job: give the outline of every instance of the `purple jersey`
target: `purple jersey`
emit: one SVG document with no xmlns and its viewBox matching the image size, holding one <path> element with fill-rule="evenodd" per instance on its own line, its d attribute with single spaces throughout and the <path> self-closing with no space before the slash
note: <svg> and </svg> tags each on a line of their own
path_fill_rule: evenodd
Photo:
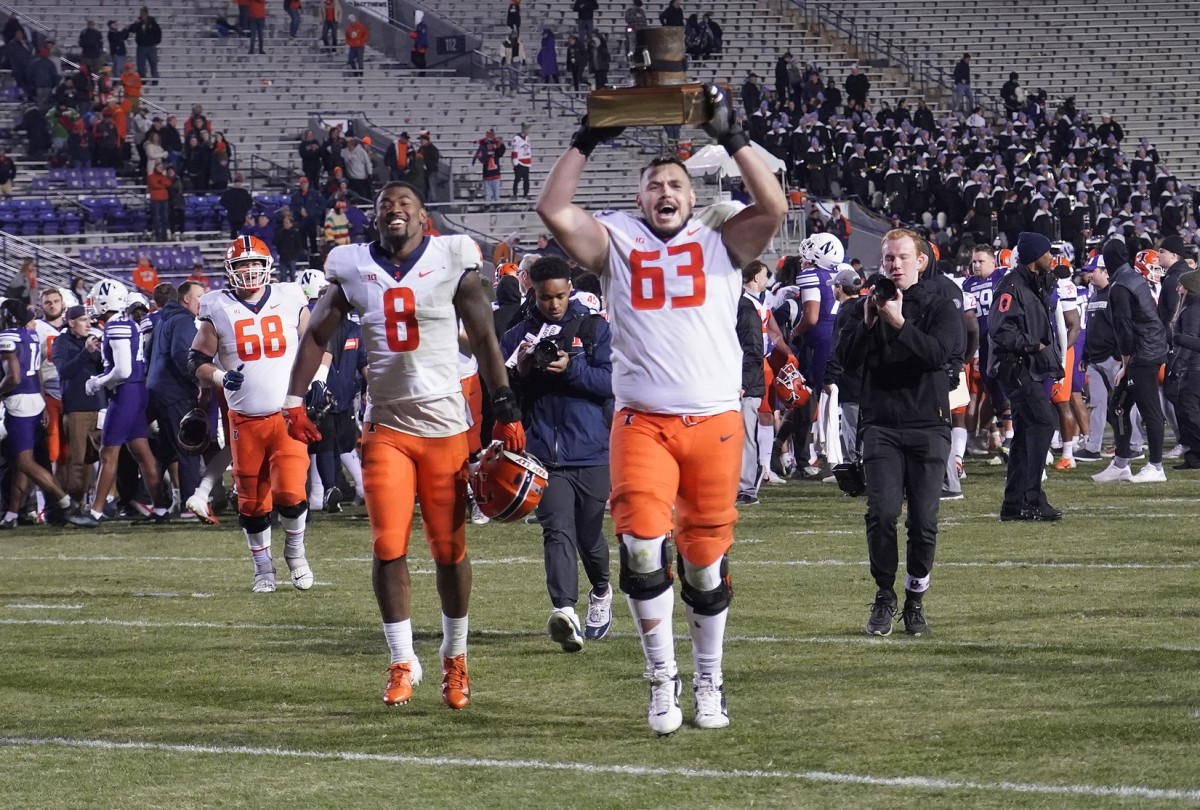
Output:
<svg viewBox="0 0 1200 810">
<path fill-rule="evenodd" d="M 34 330 L 23 328 L 0 330 L 0 353 L 15 352 L 19 361 L 21 378 L 16 387 L 9 392 L 7 396 L 23 394 L 41 395 L 41 386 L 38 374 L 42 362 L 41 353 L 41 342 Z"/>
<path fill-rule="evenodd" d="M 989 313 L 995 288 L 1006 273 L 1006 269 L 998 267 L 992 274 L 982 277 L 972 275 L 965 278 L 962 287 L 964 292 L 973 294 L 978 302 L 978 310 L 977 317 L 981 335 L 987 333 L 987 317 Z"/>
<path fill-rule="evenodd" d="M 106 323 L 102 344 L 102 355 L 104 363 L 104 373 L 108 373 L 114 366 L 113 345 L 122 341 L 128 344 L 131 361 L 131 375 L 122 383 L 144 383 L 145 373 L 141 336 L 138 324 L 129 318 L 116 318 Z"/>
<path fill-rule="evenodd" d="M 797 277 L 797 285 L 800 290 L 801 301 L 815 300 L 814 294 L 819 295 L 820 301 L 820 308 L 817 323 L 812 330 L 832 335 L 833 326 L 836 319 L 835 305 L 836 301 L 830 282 L 833 277 L 833 272 L 815 266 L 802 271 Z"/>
</svg>

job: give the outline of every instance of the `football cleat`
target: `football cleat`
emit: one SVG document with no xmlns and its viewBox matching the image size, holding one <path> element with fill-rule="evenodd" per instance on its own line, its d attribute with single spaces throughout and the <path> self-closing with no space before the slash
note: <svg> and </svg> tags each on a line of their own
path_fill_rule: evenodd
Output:
<svg viewBox="0 0 1200 810">
<path fill-rule="evenodd" d="M 610 629 L 612 622 L 612 606 L 613 592 L 610 584 L 604 596 L 596 596 L 594 592 L 589 592 L 589 604 L 584 633 L 585 637 L 589 640 L 598 640 L 603 638 Z"/>
<path fill-rule="evenodd" d="M 101 525 L 101 521 L 97 519 L 86 509 L 82 509 L 76 513 L 70 515 L 67 519 L 70 524 L 77 527 L 86 528 L 97 528 Z"/>
<path fill-rule="evenodd" d="M 443 701 L 453 710 L 463 710 L 469 705 L 471 691 L 465 653 L 452 658 L 442 657 L 442 664 L 443 679 L 441 693 Z"/>
<path fill-rule="evenodd" d="M 273 593 L 276 589 L 276 582 L 274 572 L 255 574 L 252 590 L 253 593 Z"/>
<path fill-rule="evenodd" d="M 1117 467 L 1114 463 L 1110 463 L 1110 465 L 1102 471 L 1092 476 L 1092 480 L 1099 483 L 1126 481 L 1131 481 L 1133 477 L 1131 470 L 1128 465 L 1121 467 Z"/>
<path fill-rule="evenodd" d="M 580 652 L 583 648 L 583 639 L 581 635 L 577 617 L 574 612 L 563 608 L 557 608 L 551 612 L 547 625 L 547 630 L 552 640 L 560 645 L 565 652 Z"/>
<path fill-rule="evenodd" d="M 729 725 L 729 720 L 721 676 L 705 675 L 693 675 L 693 692 L 695 711 L 695 724 L 700 729 L 715 729 L 724 728 Z"/>
<path fill-rule="evenodd" d="M 219 525 L 219 522 L 213 514 L 207 500 L 194 492 L 185 502 L 186 509 L 191 512 L 201 521 L 210 525 Z"/>
<path fill-rule="evenodd" d="M 337 486 L 331 486 L 325 493 L 323 503 L 323 510 L 328 513 L 332 514 L 341 513 L 342 494 L 340 490 Z"/>
<path fill-rule="evenodd" d="M 471 499 L 471 515 L 470 519 L 472 524 L 479 525 L 485 525 L 490 522 L 490 520 L 487 515 L 485 515 L 479 507 L 478 503 Z"/>
<path fill-rule="evenodd" d="M 415 659 L 410 661 L 391 664 L 388 668 L 388 679 L 383 694 L 383 701 L 386 706 L 395 706 L 407 704 L 412 696 L 413 687 L 419 684 L 423 675 L 422 668 L 419 661 Z"/>
<path fill-rule="evenodd" d="M 648 722 L 652 730 L 661 737 L 675 733 L 682 725 L 682 714 L 679 703 L 679 698 L 681 691 L 681 683 L 676 664 L 673 662 L 668 665 L 657 668 L 648 668 L 644 676 L 652 684 L 648 712 Z"/>
<path fill-rule="evenodd" d="M 1074 459 L 1064 458 L 1059 459 L 1055 465 L 1055 469 L 1059 471 L 1064 471 L 1076 468 L 1076 464 Z"/>
<path fill-rule="evenodd" d="M 284 557 L 289 569 L 292 583 L 299 590 L 307 590 L 312 588 L 314 583 L 314 576 L 304 556 L 293 558 Z"/>
</svg>

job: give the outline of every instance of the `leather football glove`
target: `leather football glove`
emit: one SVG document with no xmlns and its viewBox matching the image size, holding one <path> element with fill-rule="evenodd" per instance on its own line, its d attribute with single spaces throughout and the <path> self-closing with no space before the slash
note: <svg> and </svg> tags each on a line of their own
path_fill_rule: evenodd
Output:
<svg viewBox="0 0 1200 810">
<path fill-rule="evenodd" d="M 524 453 L 526 442 L 521 416 L 521 411 L 512 388 L 506 386 L 497 389 L 492 398 L 492 410 L 495 421 L 493 429 L 493 439 L 503 443 L 505 450 L 517 453 Z"/>
<path fill-rule="evenodd" d="M 717 85 L 710 83 L 705 85 L 704 91 L 710 114 L 710 120 L 702 126 L 703 130 L 723 147 L 731 156 L 750 142 L 741 126 L 737 122 L 726 91 Z"/>
<path fill-rule="evenodd" d="M 95 395 L 100 388 L 99 382 L 96 377 L 90 377 L 85 382 L 85 391 L 86 395 L 91 396 Z"/>
<path fill-rule="evenodd" d="M 241 369 L 245 368 L 243 363 L 236 369 L 224 372 L 221 384 L 224 389 L 231 392 L 236 392 L 241 388 L 245 380 L 245 376 Z"/>
<path fill-rule="evenodd" d="M 323 436 L 309 418 L 302 400 L 297 405 L 291 401 L 299 398 L 288 397 L 282 410 L 289 436 L 298 441 L 307 445 L 320 441 Z"/>
<path fill-rule="evenodd" d="M 590 157 L 596 146 L 603 142 L 608 141 L 620 136 L 624 131 L 625 127 L 590 127 L 586 115 L 581 120 L 579 129 L 575 132 L 571 139 L 570 146 L 575 148 L 586 157 Z"/>
</svg>

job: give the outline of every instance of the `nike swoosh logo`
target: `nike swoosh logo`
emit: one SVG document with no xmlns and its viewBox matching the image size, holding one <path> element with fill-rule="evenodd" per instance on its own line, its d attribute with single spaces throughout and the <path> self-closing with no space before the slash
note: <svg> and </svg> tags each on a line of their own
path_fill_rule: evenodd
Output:
<svg viewBox="0 0 1200 810">
<path fill-rule="evenodd" d="M 732 438 L 734 434 L 729 434 L 720 437 L 720 442 L 725 442 Z"/>
<path fill-rule="evenodd" d="M 436 271 L 434 270 L 426 270 L 428 271 L 419 272 L 418 275 L 419 278 L 423 278 Z"/>
<path fill-rule="evenodd" d="M 686 236 L 692 236 L 699 232 L 700 227 L 696 226 L 698 227 L 688 229 L 686 232 Z"/>
<path fill-rule="evenodd" d="M 276 304 L 275 305 L 271 305 L 267 308 L 270 309 L 274 309 L 278 307 L 280 305 Z"/>
</svg>

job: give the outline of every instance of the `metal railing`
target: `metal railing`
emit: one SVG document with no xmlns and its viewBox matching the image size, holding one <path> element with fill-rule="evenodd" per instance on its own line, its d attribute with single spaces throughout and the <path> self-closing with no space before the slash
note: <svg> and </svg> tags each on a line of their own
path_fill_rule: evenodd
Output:
<svg viewBox="0 0 1200 810">
<path fill-rule="evenodd" d="M 19 274 L 21 264 L 27 259 L 33 259 L 36 264 L 39 283 L 69 288 L 73 279 L 77 277 L 83 278 L 89 286 L 108 275 L 89 265 L 58 252 L 0 230 L 0 266 L 6 270 L 4 282 L 6 286 Z"/>
</svg>

